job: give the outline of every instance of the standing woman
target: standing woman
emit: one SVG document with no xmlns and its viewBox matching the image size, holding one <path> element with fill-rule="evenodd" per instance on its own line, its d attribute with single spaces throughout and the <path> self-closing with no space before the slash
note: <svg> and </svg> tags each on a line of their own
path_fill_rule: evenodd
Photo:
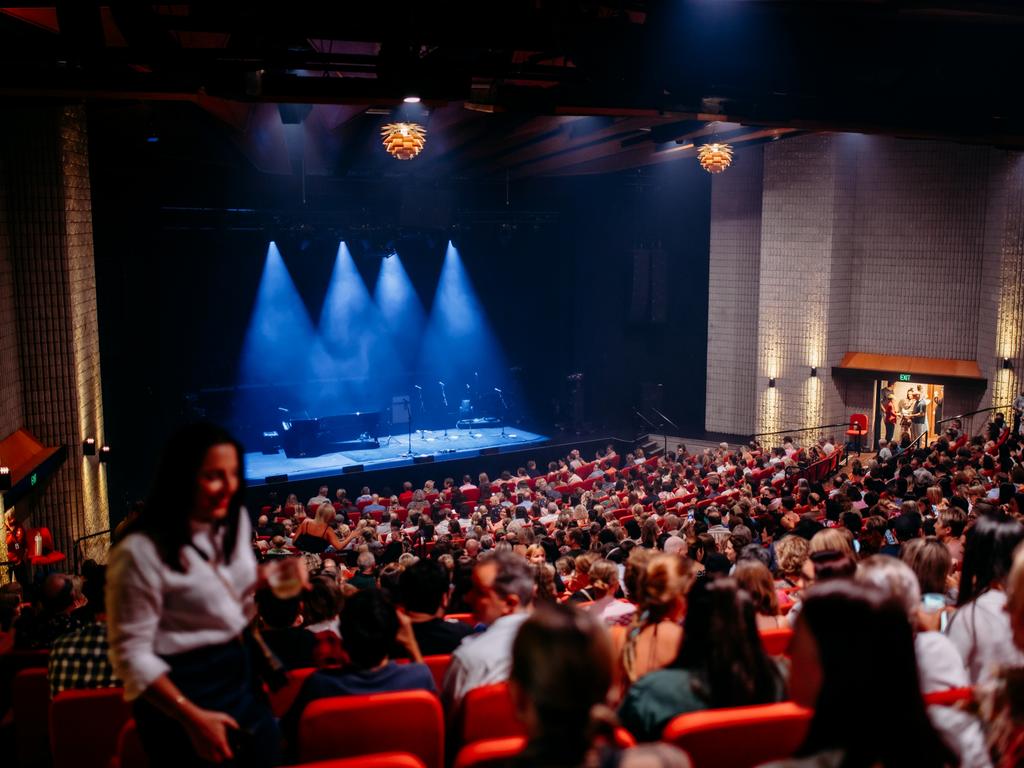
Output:
<svg viewBox="0 0 1024 768">
<path fill-rule="evenodd" d="M 137 729 L 151 766 L 204 765 L 218 763 L 270 766 L 278 764 L 279 732 L 258 678 L 246 628 L 253 615 L 253 595 L 257 580 L 257 565 L 250 546 L 251 523 L 242 505 L 244 489 L 241 446 L 225 431 L 208 423 L 185 426 L 167 443 L 148 503 L 131 533 L 111 552 L 107 581 L 108 624 L 111 665 L 124 684 L 126 700 L 131 701 Z"/>
</svg>

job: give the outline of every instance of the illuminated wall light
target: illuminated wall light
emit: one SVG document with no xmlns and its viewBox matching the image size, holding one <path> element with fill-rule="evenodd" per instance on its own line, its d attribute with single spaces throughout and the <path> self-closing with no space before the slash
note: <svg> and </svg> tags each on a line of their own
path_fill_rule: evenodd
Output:
<svg viewBox="0 0 1024 768">
<path fill-rule="evenodd" d="M 96 455 L 96 440 L 93 438 L 88 438 L 83 441 L 83 455 L 88 456 L 92 456 Z"/>
<path fill-rule="evenodd" d="M 772 378 L 769 378 L 768 384 L 769 388 L 775 388 L 776 386 L 776 380 L 773 376 Z"/>
<path fill-rule="evenodd" d="M 8 491 L 11 490 L 12 484 L 11 472 L 9 467 L 5 466 L 0 466 L 0 492 Z"/>
<path fill-rule="evenodd" d="M 1013 366 L 1011 360 L 1007 357 L 1003 357 L 1002 362 L 1002 369 L 1007 370 L 1012 370 Z"/>
<path fill-rule="evenodd" d="M 810 377 L 815 378 L 817 377 L 817 367 L 813 366 L 810 369 Z"/>
<path fill-rule="evenodd" d="M 98 459 L 100 463 L 106 463 L 110 461 L 111 452 L 111 448 L 107 445 L 103 445 L 99 450 Z"/>
</svg>

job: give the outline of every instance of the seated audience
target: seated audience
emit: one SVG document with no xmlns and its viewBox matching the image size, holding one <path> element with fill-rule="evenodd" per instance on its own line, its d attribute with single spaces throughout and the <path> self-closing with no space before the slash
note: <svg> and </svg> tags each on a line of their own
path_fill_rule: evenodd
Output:
<svg viewBox="0 0 1024 768">
<path fill-rule="evenodd" d="M 947 633 L 964 660 L 972 684 L 989 682 L 1000 666 L 1024 666 L 1024 654 L 1013 645 L 1011 627 L 1006 608 L 1007 602 L 1005 588 L 1014 550 L 1024 537 L 1024 526 L 1009 518 L 982 516 L 968 532 L 956 611 L 949 622 Z"/>
<path fill-rule="evenodd" d="M 37 601 L 33 604 L 31 612 L 22 614 L 15 624 L 15 648 L 19 650 L 38 650 L 51 648 L 55 640 L 65 633 L 82 628 L 81 618 L 74 612 L 86 602 L 74 577 L 58 573 L 53 573 L 46 577 L 38 591 Z"/>
<path fill-rule="evenodd" d="M 611 676 L 612 657 L 606 634 L 591 616 L 566 605 L 540 607 L 518 632 L 511 652 L 510 689 L 517 716 L 527 729 L 527 744 L 523 752 L 511 759 L 487 762 L 487 768 L 541 766 L 580 768 L 592 766 L 617 766 L 621 768 L 689 768 L 690 762 L 684 752 L 665 744 L 639 746 L 623 750 L 610 745 L 610 732 L 615 717 L 606 705 Z"/>
<path fill-rule="evenodd" d="M 285 669 L 295 669 L 314 666 L 313 651 L 317 641 L 313 634 L 303 629 L 302 602 L 299 596 L 283 600 L 277 596 L 267 587 L 256 592 L 256 603 L 261 626 L 261 634 L 266 644 L 277 657 Z"/>
<path fill-rule="evenodd" d="M 364 551 L 358 555 L 356 565 L 357 563 L 358 572 L 348 580 L 348 584 L 358 589 L 371 589 L 376 588 L 377 584 L 376 569 L 376 560 L 373 554 L 368 551 Z"/>
<path fill-rule="evenodd" d="M 79 614 L 83 621 L 82 626 L 59 636 L 53 643 L 48 660 L 48 677 L 51 698 L 64 690 L 118 687 L 123 684 L 115 675 L 108 657 L 109 649 L 105 611 L 105 567 L 92 563 L 90 568 L 83 567 L 85 581 L 82 590 L 87 601 L 88 615 Z"/>
<path fill-rule="evenodd" d="M 781 701 L 785 695 L 785 678 L 777 663 L 765 655 L 757 629 L 753 605 L 746 593 L 739 590 L 732 579 L 724 578 L 712 583 L 699 579 L 690 590 L 681 647 L 676 658 L 668 668 L 652 672 L 636 681 L 627 694 L 620 709 L 621 722 L 641 741 L 657 741 L 668 722 L 677 715 L 706 709 L 741 706 Z"/>
<path fill-rule="evenodd" d="M 310 702 L 323 698 L 409 690 L 436 691 L 433 676 L 424 663 L 408 621 L 403 619 L 379 590 L 365 589 L 347 599 L 340 615 L 340 629 L 349 664 L 337 669 L 321 669 L 309 676 L 303 684 L 293 704 L 282 720 L 282 730 L 291 747 L 295 751 L 298 725 L 303 711 Z M 415 663 L 397 664 L 389 659 L 388 650 L 396 642 L 401 644 Z"/>
<path fill-rule="evenodd" d="M 633 604 L 625 600 L 617 599 L 616 595 L 619 591 L 619 574 L 617 565 L 608 560 L 598 560 L 590 567 L 588 587 L 577 594 L 585 593 L 590 595 L 592 602 L 584 607 L 607 625 L 629 625 L 636 610 Z"/>
<path fill-rule="evenodd" d="M 957 765 L 956 755 L 942 741 L 927 716 L 921 694 L 911 629 L 904 606 L 875 589 L 841 578 L 811 589 L 805 598 L 790 648 L 792 659 L 791 700 L 814 711 L 806 736 L 795 757 L 767 764 L 761 768 L 838 768 L 842 766 L 901 768 L 909 766 L 940 768 Z M 884 685 L 880 686 L 876 671 L 884 669 Z"/>
<path fill-rule="evenodd" d="M 459 645 L 465 637 L 474 633 L 471 627 L 459 621 L 445 621 L 444 615 L 449 599 L 450 580 L 448 570 L 435 560 L 422 559 L 402 571 L 399 581 L 399 603 L 412 624 L 412 629 L 421 652 L 424 656 L 451 654 Z"/>
<path fill-rule="evenodd" d="M 325 499 L 316 508 L 316 519 L 306 519 L 298 527 L 293 538 L 293 545 L 302 552 L 321 554 L 329 548 L 340 551 L 342 544 L 332 527 L 336 517 L 336 511 L 331 503 Z"/>
<path fill-rule="evenodd" d="M 743 559 L 737 563 L 733 575 L 739 587 L 748 593 L 754 605 L 757 629 L 771 629 L 787 627 L 788 624 L 784 616 L 780 615 L 778 596 L 770 570 L 762 562 L 751 559 Z"/>
<path fill-rule="evenodd" d="M 477 621 L 487 625 L 487 629 L 481 634 L 466 638 L 454 652 L 444 680 L 443 700 L 450 718 L 457 717 L 463 697 L 472 689 L 508 679 L 511 661 L 511 648 L 516 632 L 527 618 L 532 607 L 535 591 L 535 579 L 532 567 L 521 556 L 500 552 L 478 561 L 472 571 L 472 587 L 467 597 Z"/>
</svg>

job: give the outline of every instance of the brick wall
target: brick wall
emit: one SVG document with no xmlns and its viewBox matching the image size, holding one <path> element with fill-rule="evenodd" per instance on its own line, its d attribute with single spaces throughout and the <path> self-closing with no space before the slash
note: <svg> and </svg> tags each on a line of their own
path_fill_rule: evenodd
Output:
<svg viewBox="0 0 1024 768">
<path fill-rule="evenodd" d="M 756 147 L 737 151 L 729 171 L 712 177 L 710 252 L 707 387 L 705 429 L 715 432 L 749 434 L 754 432 L 754 414 L 750 406 L 756 390 L 758 307 L 757 299 L 760 268 L 762 148 Z"/>
<path fill-rule="evenodd" d="M 4 190 L 10 267 L 5 271 L 0 253 L 0 295 L 12 294 L 13 317 L 3 317 L 4 342 L 16 346 L 20 372 L 20 393 L 20 417 L 4 425 L 4 435 L 23 425 L 46 445 L 68 445 L 68 459 L 45 488 L 31 499 L 19 516 L 31 511 L 30 524 L 50 527 L 56 547 L 72 556 L 74 539 L 109 527 L 104 468 L 82 456 L 81 443 L 87 435 L 102 441 L 102 408 L 87 146 L 83 106 L 11 109 L 4 127 L 5 154 L 0 186 Z M 12 329 L 16 329 L 14 342 L 8 341 Z"/>
<path fill-rule="evenodd" d="M 946 415 L 1009 400 L 1019 390 L 1024 348 L 1024 155 L 987 148 L 854 135 L 810 135 L 764 145 L 762 180 L 748 174 L 717 182 L 712 195 L 733 195 L 736 202 L 712 199 L 711 299 L 729 297 L 715 283 L 715 274 L 742 266 L 758 276 L 756 367 L 750 367 L 748 350 L 715 344 L 709 333 L 707 430 L 731 432 L 766 431 L 842 421 L 857 410 L 872 414 L 875 403 L 871 384 L 832 381 L 830 371 L 847 351 L 977 360 L 990 385 L 984 394 L 947 388 Z M 761 201 L 759 253 L 730 246 L 730 233 L 737 229 L 729 211 L 759 197 Z M 718 306 L 712 313 L 730 323 L 728 306 Z M 748 306 L 733 299 L 738 318 L 747 317 Z M 723 372 L 732 370 L 737 382 L 722 384 Z M 1000 358 L 1011 358 L 1013 370 L 1002 370 Z M 750 374 L 757 377 L 753 394 L 747 387 Z M 809 376 L 811 365 L 819 367 L 816 379 Z M 777 387 L 768 388 L 768 377 L 776 377 Z M 711 402 L 722 404 L 713 415 Z"/>
</svg>

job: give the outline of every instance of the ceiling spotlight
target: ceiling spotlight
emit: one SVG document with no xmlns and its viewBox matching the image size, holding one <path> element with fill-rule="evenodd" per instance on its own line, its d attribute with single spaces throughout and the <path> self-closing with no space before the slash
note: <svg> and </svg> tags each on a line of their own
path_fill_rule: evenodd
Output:
<svg viewBox="0 0 1024 768">
<path fill-rule="evenodd" d="M 387 152 L 397 159 L 402 160 L 409 160 L 414 158 L 421 152 L 425 145 L 425 139 L 426 129 L 420 124 L 413 122 L 386 123 L 381 129 L 382 141 Z"/>
<path fill-rule="evenodd" d="M 731 165 L 733 153 L 732 147 L 728 144 L 724 143 L 709 143 L 702 146 L 698 151 L 698 159 L 703 169 L 708 172 L 713 174 L 722 172 Z"/>
<path fill-rule="evenodd" d="M 404 103 L 411 104 L 417 104 L 421 102 L 421 98 L 416 95 L 408 95 L 403 99 Z"/>
</svg>

